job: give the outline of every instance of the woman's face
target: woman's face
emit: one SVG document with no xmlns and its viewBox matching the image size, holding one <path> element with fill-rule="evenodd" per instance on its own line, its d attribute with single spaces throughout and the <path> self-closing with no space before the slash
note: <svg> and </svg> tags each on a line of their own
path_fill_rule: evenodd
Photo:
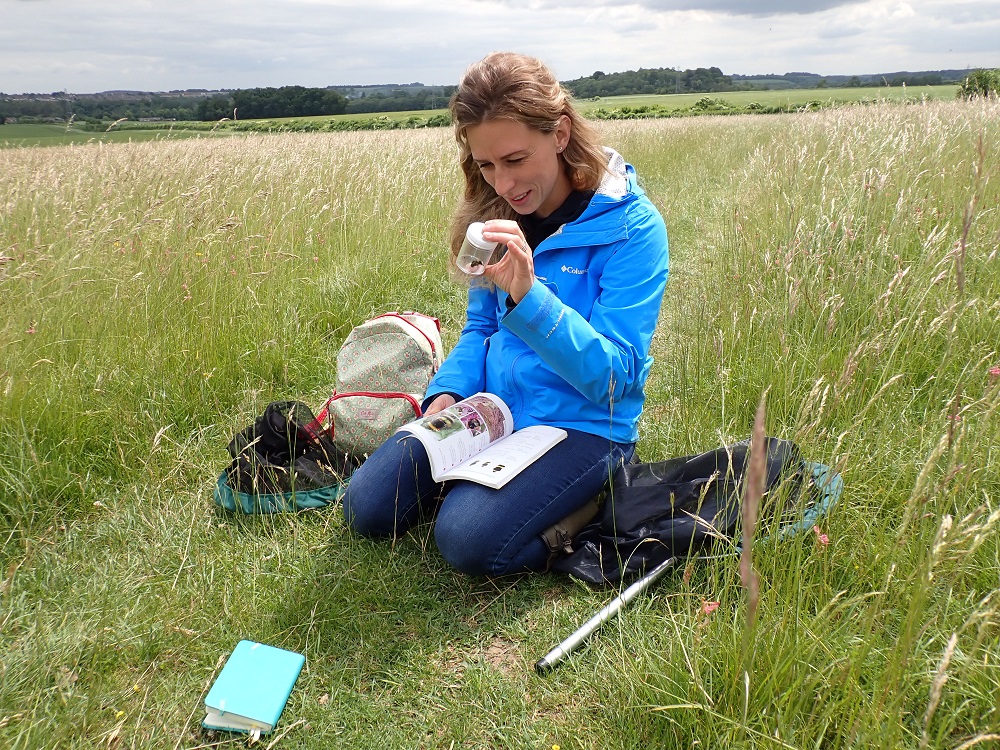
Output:
<svg viewBox="0 0 1000 750">
<path fill-rule="evenodd" d="M 534 214 L 545 218 L 559 207 L 573 190 L 559 154 L 568 144 L 570 132 L 569 118 L 563 116 L 555 131 L 547 133 L 529 127 L 520 121 L 504 119 L 489 120 L 466 129 L 466 135 L 473 159 L 480 169 L 485 180 L 519 215 Z"/>
</svg>

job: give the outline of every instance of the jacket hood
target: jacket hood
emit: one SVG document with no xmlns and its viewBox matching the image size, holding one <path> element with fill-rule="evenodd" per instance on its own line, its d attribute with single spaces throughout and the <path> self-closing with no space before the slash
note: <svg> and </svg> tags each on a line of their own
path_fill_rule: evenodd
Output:
<svg viewBox="0 0 1000 750">
<path fill-rule="evenodd" d="M 604 146 L 604 150 L 608 157 L 608 165 L 594 197 L 600 196 L 609 198 L 613 200 L 621 200 L 630 190 L 628 166 L 623 156 L 613 149 Z"/>
<path fill-rule="evenodd" d="M 607 168 L 598 187 L 585 210 L 574 222 L 574 241 L 586 244 L 601 245 L 619 241 L 628 238 L 627 215 L 618 210 L 621 205 L 635 200 L 644 193 L 636 183 L 634 170 L 616 150 L 604 146 L 608 159 Z M 563 239 L 564 224 L 536 248 L 536 253 L 566 246 L 567 240 Z"/>
</svg>

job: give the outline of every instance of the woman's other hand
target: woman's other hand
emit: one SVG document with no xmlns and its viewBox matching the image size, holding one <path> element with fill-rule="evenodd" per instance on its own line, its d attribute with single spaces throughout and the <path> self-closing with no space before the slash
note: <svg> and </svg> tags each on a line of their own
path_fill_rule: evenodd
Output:
<svg viewBox="0 0 1000 750">
<path fill-rule="evenodd" d="M 527 294 L 535 280 L 532 252 L 519 225 L 512 220 L 490 220 L 485 223 L 483 235 L 485 239 L 506 245 L 507 251 L 500 261 L 485 268 L 484 273 L 485 277 L 510 295 L 515 304 Z"/>
<path fill-rule="evenodd" d="M 432 401 L 424 412 L 423 416 L 431 415 L 441 411 L 455 404 L 456 400 L 451 394 L 441 394 Z"/>
</svg>

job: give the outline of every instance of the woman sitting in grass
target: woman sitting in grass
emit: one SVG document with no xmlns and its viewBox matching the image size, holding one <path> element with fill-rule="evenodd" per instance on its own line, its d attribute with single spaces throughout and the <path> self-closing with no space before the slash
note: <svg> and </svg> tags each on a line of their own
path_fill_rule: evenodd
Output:
<svg viewBox="0 0 1000 750">
<path fill-rule="evenodd" d="M 358 533 L 374 537 L 398 536 L 436 511 L 435 540 L 446 561 L 467 574 L 495 575 L 544 570 L 550 553 L 541 532 L 588 503 L 607 484 L 618 466 L 632 459 L 651 359 L 649 353 L 668 274 L 667 237 L 663 220 L 636 181 L 635 171 L 617 152 L 600 146 L 595 130 L 572 108 L 567 91 L 538 59 L 511 53 L 494 53 L 468 68 L 450 104 L 465 182 L 464 197 L 452 221 L 451 250 L 454 262 L 470 222 L 485 221 L 484 239 L 501 243 L 502 257 L 484 269 L 485 283 L 470 285 L 466 323 L 459 341 L 429 385 L 424 402 L 424 414 L 433 414 L 481 390 L 497 394 L 511 407 L 515 429 L 541 423 L 565 429 L 569 435 L 499 490 L 466 481 L 434 483 L 422 444 L 413 437 L 398 433 L 373 453 L 352 477 L 343 502 L 347 524 Z"/>
</svg>

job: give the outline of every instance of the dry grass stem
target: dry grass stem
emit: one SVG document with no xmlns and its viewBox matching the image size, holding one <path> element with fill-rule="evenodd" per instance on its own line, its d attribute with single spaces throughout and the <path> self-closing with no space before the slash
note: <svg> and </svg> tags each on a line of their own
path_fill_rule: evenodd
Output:
<svg viewBox="0 0 1000 750">
<path fill-rule="evenodd" d="M 932 683 L 928 705 L 923 720 L 923 732 L 920 744 L 920 748 L 926 748 L 930 740 L 929 731 L 931 721 L 939 704 L 944 685 L 948 678 L 948 667 L 957 645 L 958 633 L 953 633 L 950 638 L 937 668 L 935 677 Z"/>
<path fill-rule="evenodd" d="M 765 485 L 767 446 L 765 427 L 766 404 L 767 392 L 761 397 L 755 416 L 750 446 L 750 456 L 742 503 L 742 544 L 740 562 L 740 573 L 742 585 L 747 591 L 748 598 L 747 625 L 749 630 L 754 627 L 759 601 L 759 577 L 753 566 L 752 551 L 758 516 L 760 501 L 763 496 Z"/>
</svg>

